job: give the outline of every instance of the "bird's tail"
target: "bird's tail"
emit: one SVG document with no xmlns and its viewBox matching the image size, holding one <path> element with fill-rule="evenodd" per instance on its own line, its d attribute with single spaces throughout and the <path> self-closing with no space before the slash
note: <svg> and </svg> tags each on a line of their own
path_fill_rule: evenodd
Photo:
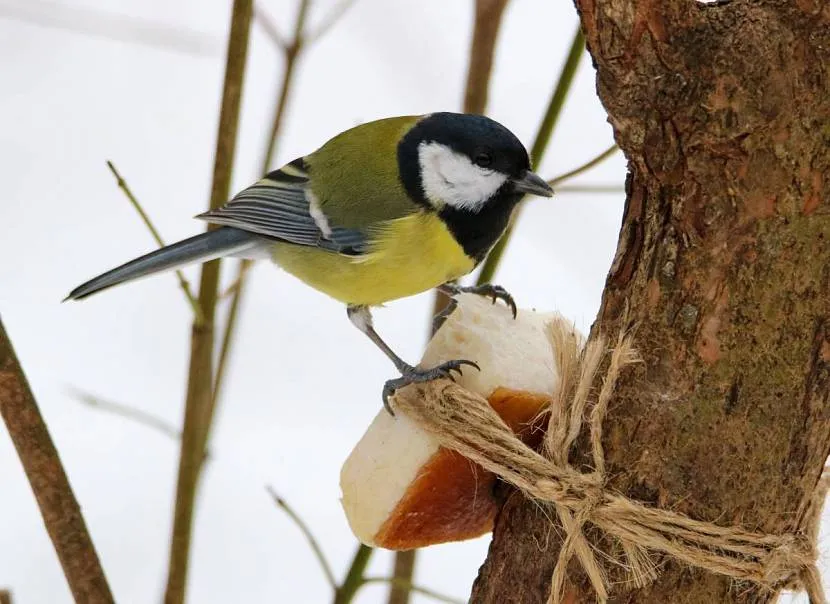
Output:
<svg viewBox="0 0 830 604">
<path fill-rule="evenodd" d="M 239 254 L 263 244 L 263 238 L 242 230 L 230 227 L 222 227 L 181 241 L 151 252 L 104 273 L 74 289 L 65 300 L 78 300 L 113 286 L 163 271 L 175 269 L 192 263 L 203 262 L 230 255 Z"/>
</svg>

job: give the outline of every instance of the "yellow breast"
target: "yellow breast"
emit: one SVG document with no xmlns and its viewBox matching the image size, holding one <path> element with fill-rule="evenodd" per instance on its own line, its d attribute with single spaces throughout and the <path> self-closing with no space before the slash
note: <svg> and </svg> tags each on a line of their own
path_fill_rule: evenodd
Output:
<svg viewBox="0 0 830 604">
<path fill-rule="evenodd" d="M 315 248 L 280 243 L 274 245 L 272 256 L 275 262 L 285 270 L 311 286 L 344 303 L 359 305 L 376 305 L 422 292 L 470 272 L 476 264 L 456 241 L 441 219 L 432 213 L 422 212 L 388 222 L 374 234 L 368 253 L 357 257 L 340 255 Z"/>
</svg>

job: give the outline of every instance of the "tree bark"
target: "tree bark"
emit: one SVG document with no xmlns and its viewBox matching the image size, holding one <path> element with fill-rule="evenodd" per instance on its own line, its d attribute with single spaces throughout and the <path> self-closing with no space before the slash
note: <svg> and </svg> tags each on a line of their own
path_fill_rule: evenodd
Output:
<svg viewBox="0 0 830 604">
<path fill-rule="evenodd" d="M 830 172 L 830 5 L 818 0 L 736 0 L 705 5 L 689 0 L 576 0 L 597 73 L 597 87 L 618 141 L 629 161 L 626 206 L 616 254 L 593 330 L 614 337 L 623 324 L 624 308 L 637 324 L 635 343 L 644 361 L 623 374 L 605 423 L 604 443 L 611 481 L 608 487 L 648 504 L 680 512 L 697 519 L 771 533 L 809 532 L 816 513 L 810 502 L 830 449 L 830 193 L 824 179 Z M 510 496 L 497 521 L 489 555 L 473 588 L 472 603 L 545 603 L 563 532 L 534 502 Z M 658 579 L 643 590 L 615 583 L 612 602 L 769 602 L 776 594 L 662 559 Z M 569 567 L 572 601 L 594 601 L 576 563 Z M 584 442 L 574 454 L 579 461 L 589 448 Z"/>
</svg>

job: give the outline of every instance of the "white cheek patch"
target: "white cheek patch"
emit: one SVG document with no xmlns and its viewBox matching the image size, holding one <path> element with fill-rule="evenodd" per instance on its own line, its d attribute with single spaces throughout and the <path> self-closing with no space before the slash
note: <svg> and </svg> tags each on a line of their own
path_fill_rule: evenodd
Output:
<svg viewBox="0 0 830 604">
<path fill-rule="evenodd" d="M 456 152 L 444 145 L 433 142 L 424 142 L 419 145 L 419 159 L 423 189 L 429 201 L 439 207 L 444 204 L 460 209 L 476 212 L 498 191 L 507 179 L 507 175 L 475 165 L 466 155 Z"/>
</svg>

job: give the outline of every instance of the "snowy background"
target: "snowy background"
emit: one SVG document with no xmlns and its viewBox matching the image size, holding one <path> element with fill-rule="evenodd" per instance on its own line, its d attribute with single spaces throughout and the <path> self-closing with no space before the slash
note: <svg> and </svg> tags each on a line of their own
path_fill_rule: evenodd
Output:
<svg viewBox="0 0 830 604">
<path fill-rule="evenodd" d="M 142 425 L 85 407 L 72 394 L 73 387 L 141 409 L 178 426 L 181 420 L 189 345 L 190 312 L 172 276 L 166 275 L 113 290 L 82 303 L 59 303 L 72 286 L 155 246 L 105 167 L 105 159 L 114 161 L 168 242 L 197 233 L 203 226 L 190 218 L 207 207 L 231 2 L 147 0 L 88 0 L 62 3 L 39 0 L 0 0 L 0 161 L 4 183 L 0 212 L 0 310 L 60 452 L 119 603 L 158 602 L 164 586 L 178 453 L 176 442 Z M 340 466 L 379 408 L 381 383 L 395 374 L 389 362 L 347 321 L 343 307 L 266 264 L 253 269 L 202 487 L 194 535 L 189 602 L 326 602 L 332 597 L 316 561 L 298 529 L 269 499 L 264 487 L 271 484 L 308 522 L 340 577 L 356 547 L 338 501 Z M 302 59 L 275 165 L 307 153 L 346 127 L 384 116 L 460 109 L 472 21 L 472 1 L 361 0 Z M 560 194 L 550 200 L 534 199 L 527 205 L 497 278 L 523 305 L 559 310 L 586 331 L 594 317 L 617 238 L 623 194 Z M 571 39 L 577 19 L 569 2 L 512 0 L 499 41 L 488 111 L 530 145 Z M 0 430 L 0 587 L 12 588 L 17 604 L 70 603 L 70 595 L 6 431 Z M 255 23 L 249 57 L 233 191 L 255 180 L 281 71 L 279 53 Z M 582 163 L 614 142 L 595 93 L 593 69 L 586 57 L 540 173 L 550 178 Z M 488 538 L 430 548 L 420 555 L 415 582 L 464 599 L 486 554 Z M 391 304 L 375 314 L 380 331 L 407 359 L 418 360 L 425 338 L 432 295 L 426 294 Z M 618 155 L 576 182 L 622 184 L 625 161 Z M 295 18 L 296 0 L 263 0 L 262 5 L 287 36 Z M 335 0 L 319 0 L 312 5 L 311 27 L 335 7 Z M 369 574 L 390 573 L 392 554 L 377 552 Z M 369 586 L 357 598 L 362 603 L 385 601 L 386 587 Z M 142 45 L 149 31 L 167 46 Z"/>
</svg>

